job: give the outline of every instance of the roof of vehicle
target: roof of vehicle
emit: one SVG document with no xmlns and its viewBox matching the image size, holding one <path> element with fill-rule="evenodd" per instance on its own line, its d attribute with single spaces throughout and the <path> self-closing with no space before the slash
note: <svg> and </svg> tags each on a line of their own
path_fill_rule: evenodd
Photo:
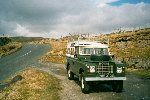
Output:
<svg viewBox="0 0 150 100">
<path fill-rule="evenodd" d="M 67 48 L 72 47 L 79 46 L 82 47 L 80 46 L 84 47 L 97 48 L 108 48 L 108 45 L 100 43 L 101 42 L 95 41 L 85 41 L 81 40 L 83 41 L 78 41 L 70 42 L 68 43 Z"/>
</svg>

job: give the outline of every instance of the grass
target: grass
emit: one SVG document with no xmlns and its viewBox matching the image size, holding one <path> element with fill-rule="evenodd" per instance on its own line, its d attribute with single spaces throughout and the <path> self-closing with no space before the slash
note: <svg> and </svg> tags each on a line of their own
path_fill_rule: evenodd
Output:
<svg viewBox="0 0 150 100">
<path fill-rule="evenodd" d="M 150 78 L 150 70 L 146 70 L 140 69 L 142 70 L 134 69 L 127 69 L 125 70 L 129 73 L 132 73 L 136 75 L 141 78 L 145 79 L 146 78 Z"/>
<path fill-rule="evenodd" d="M 23 44 L 16 42 L 11 42 L 3 46 L 0 46 L 0 57 L 8 55 L 16 51 L 23 46 L 21 45 Z"/>
<path fill-rule="evenodd" d="M 23 78 L 22 80 L 18 81 L 17 82 L 12 84 L 8 87 L 7 87 L 3 90 L 0 91 L 0 100 L 58 100 L 60 99 L 58 93 L 59 90 L 61 89 L 60 86 L 59 80 L 53 76 L 48 74 L 48 73 L 43 72 L 34 68 L 30 68 L 18 73 L 19 76 L 20 74 Z"/>
<path fill-rule="evenodd" d="M 11 37 L 11 40 L 14 41 L 24 43 L 30 42 L 34 42 L 43 40 L 43 38 L 41 37 Z"/>
<path fill-rule="evenodd" d="M 42 61 L 46 62 L 61 63 L 65 63 L 65 58 L 66 50 L 67 42 L 65 41 L 60 40 L 58 41 L 53 40 L 49 41 L 49 42 L 51 49 L 47 54 L 42 57 Z"/>
<path fill-rule="evenodd" d="M 51 62 L 55 63 L 64 64 L 65 62 L 65 57 L 61 56 L 53 55 L 46 55 L 44 59 L 46 59 L 43 61 L 47 62 Z"/>
</svg>

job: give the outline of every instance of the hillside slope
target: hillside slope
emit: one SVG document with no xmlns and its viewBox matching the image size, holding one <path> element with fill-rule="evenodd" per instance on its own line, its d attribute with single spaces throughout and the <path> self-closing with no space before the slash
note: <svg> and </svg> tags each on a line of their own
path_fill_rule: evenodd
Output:
<svg viewBox="0 0 150 100">
<path fill-rule="evenodd" d="M 150 68 L 150 36 L 150 28 L 147 28 L 138 30 L 133 31 L 129 31 L 125 32 L 114 33 L 107 35 L 101 36 L 103 35 L 96 37 L 100 40 L 109 39 L 109 41 L 110 51 L 115 55 L 116 59 L 123 61 L 127 64 L 128 67 L 141 68 L 147 69 Z"/>
<path fill-rule="evenodd" d="M 150 69 L 150 28 L 144 28 L 146 29 L 141 29 L 133 31 L 120 32 L 108 34 L 101 34 L 97 36 L 89 38 L 91 39 L 89 40 L 104 41 L 109 40 L 110 52 L 115 56 L 116 60 L 118 60 L 123 61 L 126 65 L 128 67 L 138 68 Z M 70 38 L 70 36 L 67 36 L 60 39 L 54 40 L 56 39 L 53 39 L 45 42 L 50 44 L 52 48 L 51 51 L 44 56 L 43 59 L 44 60 L 48 62 L 53 62 L 64 63 L 65 57 L 65 53 L 67 42 Z"/>
</svg>

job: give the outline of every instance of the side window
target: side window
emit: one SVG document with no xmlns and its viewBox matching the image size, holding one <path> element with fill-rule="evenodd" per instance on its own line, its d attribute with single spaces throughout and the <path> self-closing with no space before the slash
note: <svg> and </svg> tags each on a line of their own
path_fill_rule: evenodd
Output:
<svg viewBox="0 0 150 100">
<path fill-rule="evenodd" d="M 84 54 L 84 48 L 82 47 L 80 47 L 80 52 L 79 50 L 80 54 Z"/>
<path fill-rule="evenodd" d="M 79 54 L 79 47 L 75 47 L 75 54 Z"/>
<path fill-rule="evenodd" d="M 75 48 L 71 48 L 70 54 L 73 55 L 74 55 L 75 50 L 73 49 Z"/>
<path fill-rule="evenodd" d="M 73 55 L 73 51 L 71 47 L 70 54 Z"/>
</svg>

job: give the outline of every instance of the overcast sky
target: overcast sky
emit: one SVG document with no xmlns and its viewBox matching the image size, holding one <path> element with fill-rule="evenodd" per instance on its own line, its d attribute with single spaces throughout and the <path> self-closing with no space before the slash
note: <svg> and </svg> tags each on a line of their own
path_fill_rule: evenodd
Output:
<svg viewBox="0 0 150 100">
<path fill-rule="evenodd" d="M 150 27 L 150 0 L 0 0 L 0 36 L 2 36 L 2 34 L 13 36 L 23 36 L 46 37 L 58 37 L 68 35 L 68 33 L 89 33 L 93 34 L 104 33 L 108 33 L 114 31 L 120 27 L 122 27 L 122 29 L 134 29 L 139 27 L 141 28 L 146 27 Z"/>
</svg>

